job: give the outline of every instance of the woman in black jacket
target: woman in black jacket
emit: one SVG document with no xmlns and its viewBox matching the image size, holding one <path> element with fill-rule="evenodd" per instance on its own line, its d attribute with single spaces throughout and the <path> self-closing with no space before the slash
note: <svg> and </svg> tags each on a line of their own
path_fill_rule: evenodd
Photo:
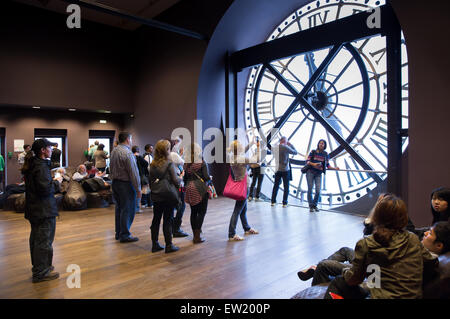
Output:
<svg viewBox="0 0 450 319">
<path fill-rule="evenodd" d="M 51 164 L 49 159 L 52 153 L 51 146 L 56 145 L 45 139 L 36 139 L 32 146 L 32 151 L 27 154 L 25 158 L 25 162 L 21 170 L 25 180 L 25 192 L 26 196 L 25 217 L 31 223 L 31 232 L 29 241 L 32 265 L 33 283 L 55 279 L 59 277 L 59 273 L 55 272 L 52 265 L 53 251 L 52 244 L 55 236 L 56 220 L 58 213 L 56 201 L 54 195 L 55 189 L 59 189 L 59 185 L 62 180 L 62 176 L 52 179 L 50 171 Z"/>
<path fill-rule="evenodd" d="M 176 252 L 179 248 L 172 244 L 173 216 L 175 207 L 179 204 L 177 201 L 172 200 L 166 196 L 166 190 L 161 187 L 163 183 L 157 184 L 165 178 L 168 182 L 168 187 L 177 188 L 173 191 L 178 195 L 178 192 L 182 179 L 177 176 L 173 163 L 169 160 L 170 146 L 170 142 L 167 140 L 159 140 L 155 147 L 155 156 L 151 164 L 150 168 L 151 198 L 154 203 L 153 218 L 151 226 L 152 252 L 156 252 L 164 249 L 158 242 L 159 230 L 161 218 L 163 217 L 163 231 L 166 245 L 165 249 L 165 253 Z"/>
</svg>

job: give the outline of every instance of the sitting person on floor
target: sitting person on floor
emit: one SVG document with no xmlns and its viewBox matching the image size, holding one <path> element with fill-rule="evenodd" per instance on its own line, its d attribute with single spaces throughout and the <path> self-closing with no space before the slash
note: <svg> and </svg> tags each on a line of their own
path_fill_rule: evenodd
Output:
<svg viewBox="0 0 450 319">
<path fill-rule="evenodd" d="M 327 258 L 319 262 L 319 263 L 297 273 L 298 276 L 301 280 L 305 281 L 313 278 L 311 285 L 312 286 L 330 282 L 333 277 L 340 275 L 344 269 L 350 267 L 350 264 L 354 258 L 355 254 L 354 250 L 348 247 L 343 247 Z M 438 222 L 428 231 L 424 235 L 422 242 L 423 246 L 430 252 L 432 256 L 437 257 L 450 251 L 450 224 L 447 222 Z M 435 276 L 434 269 L 430 269 L 430 274 L 424 273 L 424 276 L 430 280 Z"/>
<path fill-rule="evenodd" d="M 73 174 L 72 179 L 72 180 L 80 182 L 84 179 L 89 178 L 89 176 L 86 170 L 86 166 L 82 164 L 80 166 L 79 164 L 77 171 Z"/>
<path fill-rule="evenodd" d="M 405 230 L 408 222 L 408 217 L 406 205 L 403 200 L 391 194 L 385 194 L 379 198 L 370 215 L 374 228 L 373 234 L 358 241 L 355 247 L 354 256 L 350 267 L 343 269 L 342 274 L 332 280 L 325 295 L 325 299 L 333 298 L 333 295 L 338 295 L 346 299 L 359 299 L 369 297 L 375 299 L 410 299 L 421 298 L 423 293 L 422 288 L 424 268 L 432 267 L 437 265 L 438 259 L 425 248 L 416 235 Z M 369 274 L 369 265 L 380 277 L 368 286 L 368 290 L 363 289 L 360 285 Z"/>
</svg>

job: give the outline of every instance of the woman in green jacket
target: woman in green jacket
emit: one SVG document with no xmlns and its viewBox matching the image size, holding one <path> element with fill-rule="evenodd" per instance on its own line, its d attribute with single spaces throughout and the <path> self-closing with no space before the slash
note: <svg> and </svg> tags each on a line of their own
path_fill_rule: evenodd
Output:
<svg viewBox="0 0 450 319">
<path fill-rule="evenodd" d="M 333 298 L 332 292 L 345 298 L 364 298 L 369 294 L 359 286 L 366 277 L 371 299 L 413 299 L 422 297 L 422 283 L 424 263 L 436 263 L 437 259 L 425 248 L 416 235 L 405 230 L 408 220 L 407 208 L 403 200 L 391 194 L 385 194 L 380 197 L 372 210 L 370 217 L 374 225 L 374 233 L 358 241 L 355 248 L 355 256 L 349 268 L 343 270 L 343 275 L 336 277 L 331 283 L 324 298 Z"/>
</svg>

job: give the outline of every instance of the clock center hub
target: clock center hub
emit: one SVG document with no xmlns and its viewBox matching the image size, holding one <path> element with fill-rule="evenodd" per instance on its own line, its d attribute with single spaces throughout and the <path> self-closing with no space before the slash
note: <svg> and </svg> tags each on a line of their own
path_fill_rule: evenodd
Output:
<svg viewBox="0 0 450 319">
<path fill-rule="evenodd" d="M 328 104 L 329 102 L 328 97 L 326 93 L 321 91 L 319 91 L 315 93 L 315 95 L 312 100 L 312 105 L 319 111 L 323 111 Z"/>
</svg>

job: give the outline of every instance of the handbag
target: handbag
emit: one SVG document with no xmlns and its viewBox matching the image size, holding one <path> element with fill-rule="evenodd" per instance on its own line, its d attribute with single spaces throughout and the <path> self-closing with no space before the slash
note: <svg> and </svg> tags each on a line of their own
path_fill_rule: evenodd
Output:
<svg viewBox="0 0 450 319">
<path fill-rule="evenodd" d="M 230 167 L 230 173 L 224 189 L 223 194 L 226 197 L 239 201 L 246 200 L 247 196 L 247 172 L 246 175 L 243 179 L 239 181 L 235 181 L 232 175 L 232 171 Z"/>
<path fill-rule="evenodd" d="M 177 207 L 181 202 L 178 189 L 166 178 L 166 176 L 171 164 L 169 164 L 166 170 L 161 178 L 158 178 L 151 183 L 151 198 L 153 202 L 167 201 L 172 203 Z"/>
<path fill-rule="evenodd" d="M 211 199 L 213 198 L 213 193 L 210 186 L 208 186 L 204 180 L 198 174 L 194 172 L 192 172 L 202 183 L 203 187 L 204 185 L 203 194 L 206 193 L 204 192 L 208 193 L 208 198 Z M 203 198 L 203 195 L 202 196 Z"/>
<path fill-rule="evenodd" d="M 306 160 L 305 162 L 305 167 L 304 165 L 301 169 L 301 173 L 305 174 L 311 167 L 312 166 L 308 164 L 307 166 L 306 164 Z M 312 159 L 314 158 L 315 154 L 315 150 L 313 150 L 312 153 Z"/>
</svg>

